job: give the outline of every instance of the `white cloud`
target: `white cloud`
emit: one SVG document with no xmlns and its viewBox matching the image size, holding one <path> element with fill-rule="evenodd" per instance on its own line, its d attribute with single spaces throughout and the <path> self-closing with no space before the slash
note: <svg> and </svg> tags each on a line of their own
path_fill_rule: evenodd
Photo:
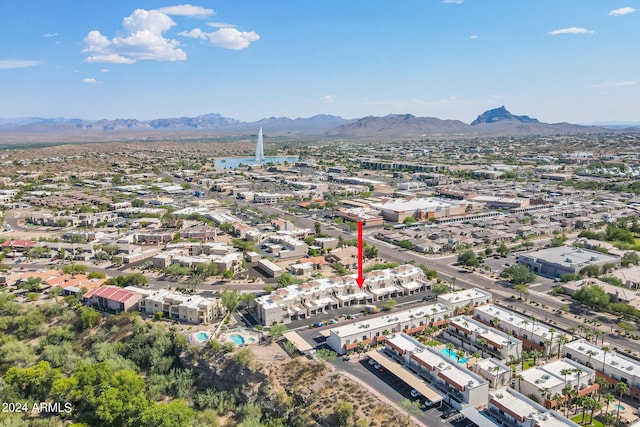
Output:
<svg viewBox="0 0 640 427">
<path fill-rule="evenodd" d="M 82 81 L 83 83 L 88 84 L 97 84 L 102 83 L 93 78 L 84 78 Z"/>
<path fill-rule="evenodd" d="M 213 32 L 205 32 L 197 28 L 190 31 L 184 31 L 179 33 L 179 35 L 186 37 L 208 40 L 212 45 L 223 48 L 235 50 L 241 50 L 247 48 L 250 44 L 252 42 L 259 40 L 260 36 L 254 32 L 241 32 L 235 28 L 225 27 Z"/>
<path fill-rule="evenodd" d="M 232 28 L 236 27 L 235 25 L 227 23 L 221 22 L 209 22 L 205 25 L 216 28 Z"/>
<path fill-rule="evenodd" d="M 579 27 L 571 27 L 569 28 L 565 28 L 551 31 L 547 34 L 552 35 L 573 34 L 590 34 L 594 31 Z"/>
<path fill-rule="evenodd" d="M 180 44 L 177 40 L 167 39 L 162 35 L 177 24 L 166 14 L 155 10 L 148 11 L 143 9 L 137 9 L 130 16 L 123 19 L 123 30 L 120 35 L 110 39 L 102 34 L 97 30 L 90 31 L 84 40 L 86 46 L 83 52 L 88 53 L 87 62 L 122 63 L 130 64 L 140 60 L 173 61 L 186 59 L 186 53 L 179 48 Z"/>
<path fill-rule="evenodd" d="M 477 39 L 480 37 L 477 35 L 471 35 L 470 38 L 473 39 Z"/>
<path fill-rule="evenodd" d="M 196 17 L 206 17 L 215 15 L 215 11 L 213 9 L 209 9 L 198 6 L 194 6 L 190 4 L 183 4 L 185 5 L 180 5 L 165 7 L 156 10 L 160 12 L 169 15 L 187 16 Z"/>
<path fill-rule="evenodd" d="M 102 73 L 109 73 L 110 71 L 109 69 L 103 68 L 100 70 Z"/>
<path fill-rule="evenodd" d="M 43 37 L 47 38 L 51 38 L 56 37 L 59 35 L 56 31 L 55 33 L 49 33 L 43 34 Z"/>
<path fill-rule="evenodd" d="M 38 66 L 42 64 L 42 61 L 28 60 L 0 60 L 0 70 L 5 69 L 27 68 L 28 67 Z"/>
<path fill-rule="evenodd" d="M 627 80 L 629 81 L 608 82 L 610 81 L 595 84 L 591 85 L 591 87 L 602 88 L 614 87 L 629 86 L 634 86 L 639 84 L 639 82 L 634 80 Z"/>
<path fill-rule="evenodd" d="M 608 15 L 613 16 L 618 16 L 630 14 L 635 12 L 639 10 L 631 7 L 623 7 L 621 8 L 615 9 L 611 11 L 610 11 Z"/>
<path fill-rule="evenodd" d="M 322 100 L 327 103 L 334 103 L 335 101 L 336 96 L 334 95 L 326 95 L 322 97 Z"/>
</svg>

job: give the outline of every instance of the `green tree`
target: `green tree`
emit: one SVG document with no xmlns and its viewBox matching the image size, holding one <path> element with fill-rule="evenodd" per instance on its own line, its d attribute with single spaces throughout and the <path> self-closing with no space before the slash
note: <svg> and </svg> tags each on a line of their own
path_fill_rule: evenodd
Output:
<svg viewBox="0 0 640 427">
<path fill-rule="evenodd" d="M 409 426 L 411 423 L 411 417 L 419 415 L 422 412 L 418 401 L 413 401 L 408 399 L 404 399 L 403 401 L 397 403 L 398 407 L 404 412 L 405 416 L 403 423 L 404 426 Z"/>
<path fill-rule="evenodd" d="M 505 244 L 503 243 L 496 248 L 496 252 L 501 255 L 506 255 L 510 252 L 510 248 Z"/>
<path fill-rule="evenodd" d="M 234 353 L 231 357 L 232 362 L 239 367 L 250 369 L 252 361 L 256 358 L 252 350 L 248 348 L 243 348 Z"/>
<path fill-rule="evenodd" d="M 514 286 L 514 290 L 516 290 L 519 294 L 519 295 L 521 299 L 524 295 L 526 301 L 526 297 L 529 295 L 529 291 L 526 285 L 522 284 L 518 284 Z"/>
<path fill-rule="evenodd" d="M 622 266 L 636 265 L 640 262 L 640 258 L 637 252 L 633 251 L 629 251 L 631 252 L 625 252 L 625 254 L 624 254 L 621 262 Z"/>
<path fill-rule="evenodd" d="M 98 325 L 100 321 L 101 317 L 99 313 L 92 308 L 83 307 L 81 313 L 81 327 L 83 330 L 92 328 Z"/>
<path fill-rule="evenodd" d="M 589 277 L 597 277 L 600 275 L 601 271 L 599 266 L 595 265 L 590 265 L 583 268 L 579 272 L 581 276 L 585 275 Z"/>
<path fill-rule="evenodd" d="M 286 325 L 281 324 L 278 324 L 271 326 L 269 330 L 270 335 L 274 337 L 281 337 L 287 330 L 287 329 Z"/>
<path fill-rule="evenodd" d="M 529 270 L 526 266 L 520 264 L 516 264 L 506 268 L 502 271 L 501 275 L 510 277 L 510 282 L 515 285 L 522 284 L 533 283 L 536 279 L 536 275 Z"/>
<path fill-rule="evenodd" d="M 131 425 L 141 418 L 142 415 L 149 406 L 149 402 L 145 397 L 145 384 L 144 379 L 138 376 L 135 372 L 128 370 L 122 370 L 113 374 L 106 389 L 100 393 L 96 401 L 97 405 L 95 413 L 97 420 L 104 426 L 114 426 Z"/>
<path fill-rule="evenodd" d="M 460 254 L 457 259 L 458 263 L 465 266 L 477 267 L 481 264 L 480 263 L 476 256 L 475 252 L 471 250 L 467 250 Z"/>
<path fill-rule="evenodd" d="M 353 418 L 355 413 L 355 410 L 352 403 L 343 400 L 339 400 L 334 406 L 334 413 L 337 419 L 339 426 L 345 426 L 343 427 L 351 426 L 353 422 Z"/>
<path fill-rule="evenodd" d="M 594 284 L 595 285 L 589 285 L 583 286 L 579 289 L 573 294 L 573 298 L 585 304 L 596 307 L 601 308 L 606 307 L 610 300 L 610 296 L 605 292 L 603 288 L 599 286 Z"/>
<path fill-rule="evenodd" d="M 182 399 L 177 399 L 167 403 L 155 403 L 148 407 L 141 415 L 142 426 L 149 427 L 192 427 L 195 413 L 189 406 L 186 400 Z"/>
<path fill-rule="evenodd" d="M 226 309 L 227 313 L 232 313 L 236 310 L 240 303 L 240 293 L 235 290 L 224 290 L 221 295 L 221 301 L 224 308 Z"/>
<path fill-rule="evenodd" d="M 66 265 L 62 268 L 63 273 L 72 275 L 79 274 L 86 274 L 88 270 L 88 267 L 84 265 L 81 265 L 73 263 L 72 264 Z"/>
</svg>

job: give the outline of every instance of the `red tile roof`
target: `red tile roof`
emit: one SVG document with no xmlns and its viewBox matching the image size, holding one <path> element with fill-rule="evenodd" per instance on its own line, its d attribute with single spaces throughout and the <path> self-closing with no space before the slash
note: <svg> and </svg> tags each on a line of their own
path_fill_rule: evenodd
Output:
<svg viewBox="0 0 640 427">
<path fill-rule="evenodd" d="M 3 242 L 1 246 L 4 247 L 32 247 L 36 245 L 36 241 L 24 240 L 8 240 L 4 242 Z"/>
<path fill-rule="evenodd" d="M 96 296 L 100 297 L 114 301 L 123 303 L 133 297 L 142 296 L 137 292 L 128 290 L 114 286 L 103 286 L 95 290 L 91 290 L 84 294 L 84 298 L 89 299 L 95 295 Z"/>
</svg>

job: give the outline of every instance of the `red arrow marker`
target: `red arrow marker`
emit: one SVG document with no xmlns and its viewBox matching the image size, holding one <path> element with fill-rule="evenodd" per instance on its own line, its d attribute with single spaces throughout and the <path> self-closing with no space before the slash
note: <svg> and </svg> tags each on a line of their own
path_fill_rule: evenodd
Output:
<svg viewBox="0 0 640 427">
<path fill-rule="evenodd" d="M 365 279 L 363 276 L 363 224 L 360 220 L 358 223 L 358 276 L 356 279 L 356 281 L 360 289 L 361 289 L 364 283 Z"/>
</svg>

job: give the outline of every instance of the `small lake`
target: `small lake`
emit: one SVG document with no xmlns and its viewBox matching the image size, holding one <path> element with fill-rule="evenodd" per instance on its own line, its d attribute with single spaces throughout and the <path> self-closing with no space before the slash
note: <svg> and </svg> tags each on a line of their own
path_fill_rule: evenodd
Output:
<svg viewBox="0 0 640 427">
<path fill-rule="evenodd" d="M 228 169 L 235 169 L 242 165 L 250 166 L 255 165 L 263 165 L 269 163 L 283 163 L 287 162 L 292 163 L 298 160 L 298 156 L 280 156 L 276 157 L 266 157 L 261 161 L 256 161 L 254 157 L 231 157 L 217 158 L 215 162 L 217 170 Z"/>
</svg>

